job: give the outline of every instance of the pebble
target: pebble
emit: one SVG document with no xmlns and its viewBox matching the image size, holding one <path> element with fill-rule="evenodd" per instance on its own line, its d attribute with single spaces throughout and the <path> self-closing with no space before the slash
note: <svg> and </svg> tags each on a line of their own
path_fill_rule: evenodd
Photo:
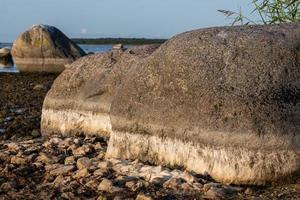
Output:
<svg viewBox="0 0 300 200">
<path fill-rule="evenodd" d="M 33 89 L 34 90 L 40 90 L 44 89 L 44 85 L 40 84 L 38 84 L 34 86 Z"/>
<path fill-rule="evenodd" d="M 251 195 L 255 194 L 255 192 L 252 188 L 248 187 L 247 187 L 244 192 L 246 195 Z"/>
<path fill-rule="evenodd" d="M 33 137 L 40 137 L 41 135 L 40 131 L 36 129 L 32 131 L 31 134 Z"/>
<path fill-rule="evenodd" d="M 73 150 L 73 154 L 76 156 L 84 156 L 90 153 L 92 153 L 92 147 L 91 149 L 90 145 L 84 145 L 81 147 L 77 148 Z"/>
<path fill-rule="evenodd" d="M 180 178 L 178 178 L 174 177 L 170 179 L 163 184 L 164 187 L 170 189 L 179 190 L 181 186 L 185 181 L 184 179 Z"/>
<path fill-rule="evenodd" d="M 0 182 L 0 200 L 5 195 L 9 195 L 18 199 L 15 195 L 20 194 L 24 191 L 33 192 L 38 191 L 37 194 L 41 197 L 47 198 L 50 191 L 59 193 L 58 199 L 62 198 L 79 199 L 85 197 L 88 199 L 106 199 L 134 199 L 161 199 L 165 198 L 174 199 L 191 199 L 183 197 L 182 194 L 196 196 L 208 199 L 231 199 L 249 197 L 266 198 L 266 196 L 276 198 L 286 197 L 287 193 L 285 192 L 288 188 L 283 191 L 266 195 L 258 196 L 262 194 L 254 191 L 250 188 L 231 186 L 216 183 L 201 175 L 201 179 L 193 173 L 176 169 L 172 170 L 168 168 L 160 166 L 153 166 L 145 164 L 137 160 L 133 161 L 118 159 L 103 160 L 106 149 L 106 145 L 99 142 L 93 137 L 82 139 L 82 137 L 77 138 L 71 137 L 64 138 L 60 136 L 53 136 L 45 140 L 39 138 L 22 141 L 5 142 L 5 145 L 0 139 L 0 171 L 1 175 Z M 1 179 L 9 174 L 11 175 L 7 180 Z M 17 177 L 18 186 L 13 181 L 16 179 L 13 177 Z M 300 189 L 294 189 L 295 193 Z M 55 187 L 57 191 L 52 191 Z"/>
<path fill-rule="evenodd" d="M 58 160 L 54 158 L 49 158 L 46 154 L 42 154 L 40 155 L 36 158 L 36 162 L 40 162 L 45 164 L 49 164 L 56 163 Z"/>
<path fill-rule="evenodd" d="M 76 165 L 79 170 L 83 169 L 88 168 L 91 166 L 91 162 L 89 158 L 87 157 L 81 157 L 83 158 L 79 158 L 77 161 Z"/>
<path fill-rule="evenodd" d="M 153 200 L 153 198 L 151 196 L 143 194 L 138 194 L 138 197 L 137 195 L 136 200 Z"/>
<path fill-rule="evenodd" d="M 76 172 L 76 174 L 72 177 L 75 179 L 83 178 L 89 176 L 90 175 L 87 168 L 83 168 L 85 169 L 82 169 Z"/>
<path fill-rule="evenodd" d="M 75 158 L 74 156 L 68 156 L 70 157 L 66 157 L 64 163 L 66 165 L 72 165 L 76 163 Z"/>
<path fill-rule="evenodd" d="M 112 163 L 109 161 L 101 161 L 103 162 L 99 162 L 97 166 L 98 168 L 103 169 L 107 169 L 112 167 Z"/>
<path fill-rule="evenodd" d="M 23 165 L 30 163 L 31 159 L 30 161 L 30 158 L 26 158 L 17 156 L 13 156 L 11 159 L 11 162 L 12 164 Z"/>
<path fill-rule="evenodd" d="M 56 176 L 60 175 L 64 175 L 67 174 L 75 169 L 75 166 L 73 165 L 67 165 L 65 166 L 63 165 L 59 167 L 58 168 L 51 171 L 50 174 Z"/>
<path fill-rule="evenodd" d="M 98 188 L 99 191 L 111 192 L 112 190 L 113 184 L 111 180 L 104 178 L 99 185 Z"/>
</svg>

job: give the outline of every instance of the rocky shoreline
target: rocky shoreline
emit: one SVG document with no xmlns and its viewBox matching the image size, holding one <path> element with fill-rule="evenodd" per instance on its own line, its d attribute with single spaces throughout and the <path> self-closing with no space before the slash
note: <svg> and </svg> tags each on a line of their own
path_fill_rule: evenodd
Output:
<svg viewBox="0 0 300 200">
<path fill-rule="evenodd" d="M 57 75 L 45 74 L 8 74 L 2 73 L 0 77 L 1 84 L 0 89 L 0 178 L 0 199 L 129 199 L 238 199 L 300 199 L 300 178 L 293 184 L 277 186 L 257 187 L 223 185 L 212 180 L 209 176 L 196 174 L 179 169 L 168 168 L 135 161 L 111 159 L 104 159 L 107 148 L 107 141 L 102 137 L 80 135 L 69 137 L 64 137 L 52 135 L 48 138 L 42 138 L 39 131 L 40 127 L 40 119 L 43 99 Z"/>
</svg>

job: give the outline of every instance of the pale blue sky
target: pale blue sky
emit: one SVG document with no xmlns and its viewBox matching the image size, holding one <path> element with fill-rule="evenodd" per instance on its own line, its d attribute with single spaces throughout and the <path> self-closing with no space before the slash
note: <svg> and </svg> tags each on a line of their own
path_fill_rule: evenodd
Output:
<svg viewBox="0 0 300 200">
<path fill-rule="evenodd" d="M 241 6 L 246 14 L 250 12 L 252 8 L 248 0 L 156 0 L 0 0 L 0 42 L 11 42 L 22 32 L 28 29 L 31 25 L 39 23 L 53 25 L 60 29 L 70 37 L 135 37 L 158 38 L 168 38 L 178 33 L 198 28 L 215 26 L 228 25 L 230 21 L 217 11 L 217 9 L 224 9 L 237 11 Z"/>
</svg>

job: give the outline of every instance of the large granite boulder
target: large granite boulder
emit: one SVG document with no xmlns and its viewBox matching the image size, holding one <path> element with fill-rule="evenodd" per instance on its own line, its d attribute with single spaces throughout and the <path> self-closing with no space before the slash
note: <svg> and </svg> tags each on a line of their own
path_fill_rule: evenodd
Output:
<svg viewBox="0 0 300 200">
<path fill-rule="evenodd" d="M 13 65 L 13 62 L 11 54 L 11 49 L 7 47 L 3 47 L 5 48 L 1 48 L 0 51 L 0 67 L 9 67 Z"/>
<path fill-rule="evenodd" d="M 112 132 L 109 143 L 107 157 L 137 159 L 170 166 L 182 166 L 189 170 L 201 173 L 207 173 L 217 180 L 225 183 L 262 185 L 271 182 L 290 177 L 300 171 L 300 23 L 278 25 L 225 27 L 202 29 L 184 33 L 177 36 L 164 43 L 159 49 L 141 63 L 130 70 L 122 84 L 117 91 L 111 106 L 111 114 Z"/>
<path fill-rule="evenodd" d="M 56 79 L 51 89 L 48 93 L 44 101 L 42 115 L 41 129 L 44 136 L 51 134 L 63 134 L 63 135 L 80 133 L 101 135 L 105 137 L 110 135 L 111 129 L 111 125 L 109 115 L 111 102 L 115 93 L 115 89 L 121 84 L 128 70 L 138 62 L 152 53 L 158 46 L 156 45 L 146 45 L 129 49 L 125 51 L 121 50 L 114 50 L 110 52 L 92 54 L 79 59 L 67 67 L 65 71 Z"/>
<path fill-rule="evenodd" d="M 15 41 L 13 45 L 12 52 L 13 57 L 18 69 L 22 72 L 60 72 L 65 69 L 65 65 L 72 62 L 86 54 L 81 48 L 72 41 L 58 29 L 52 26 L 44 25 L 35 25 L 28 30 L 20 35 Z"/>
</svg>

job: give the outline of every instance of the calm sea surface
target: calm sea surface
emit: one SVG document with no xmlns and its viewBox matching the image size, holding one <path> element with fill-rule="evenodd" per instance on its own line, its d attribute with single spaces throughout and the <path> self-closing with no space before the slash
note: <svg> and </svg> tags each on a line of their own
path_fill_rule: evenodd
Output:
<svg viewBox="0 0 300 200">
<path fill-rule="evenodd" d="M 113 44 L 99 45 L 93 45 L 79 44 L 79 45 L 84 51 L 88 53 L 91 52 L 105 52 L 111 50 L 113 46 Z M 6 67 L 4 68 L 0 67 L 0 73 L 3 72 L 10 72 L 14 73 L 19 72 L 15 65 L 10 67 Z M 0 48 L 6 47 L 10 47 L 13 45 L 11 44 L 0 44 Z M 125 47 L 129 47 L 127 46 L 125 45 Z"/>
</svg>

